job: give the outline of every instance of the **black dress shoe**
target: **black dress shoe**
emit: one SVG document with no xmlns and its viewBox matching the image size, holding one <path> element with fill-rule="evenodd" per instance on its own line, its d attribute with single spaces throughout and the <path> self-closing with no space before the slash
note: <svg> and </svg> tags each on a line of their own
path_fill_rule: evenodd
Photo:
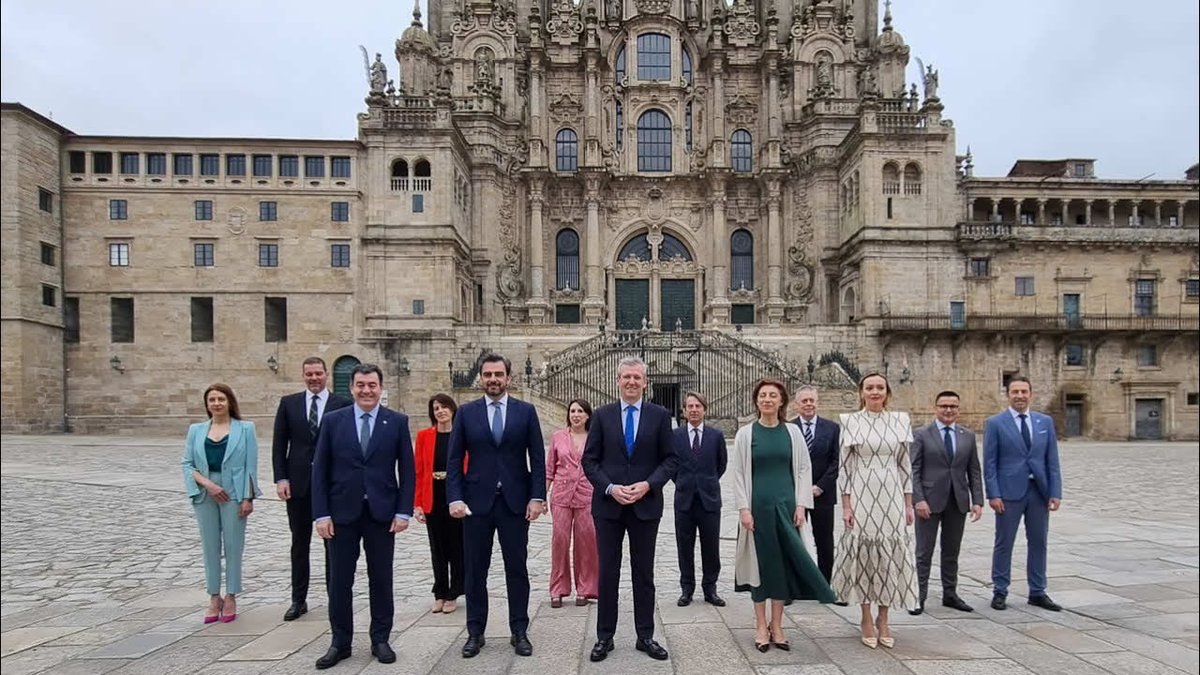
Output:
<svg viewBox="0 0 1200 675">
<path fill-rule="evenodd" d="M 726 602 L 719 596 L 715 592 L 706 594 L 705 595 L 704 599 L 706 603 L 719 607 L 723 607 L 726 606 Z"/>
<path fill-rule="evenodd" d="M 462 648 L 462 656 L 465 658 L 471 658 L 477 655 L 485 644 L 485 638 L 481 635 L 470 635 Z"/>
<path fill-rule="evenodd" d="M 668 657 L 668 652 L 654 640 L 649 639 L 637 639 L 635 647 L 638 650 L 646 653 L 652 658 L 658 660 L 666 660 Z"/>
<path fill-rule="evenodd" d="M 683 593 L 678 599 L 676 604 L 680 607 L 685 607 L 690 605 L 692 601 L 692 594 L 688 593 Z"/>
<path fill-rule="evenodd" d="M 525 633 L 518 633 L 511 636 L 510 643 L 514 648 L 515 653 L 519 656 L 528 656 L 532 655 L 533 648 Z"/>
<path fill-rule="evenodd" d="M 973 612 L 973 607 L 964 602 L 961 598 L 955 595 L 943 596 L 942 605 L 963 612 Z"/>
<path fill-rule="evenodd" d="M 396 654 L 387 642 L 372 644 L 371 652 L 378 660 L 381 663 L 388 664 L 396 662 Z"/>
<path fill-rule="evenodd" d="M 342 660 L 350 658 L 352 652 L 350 648 L 340 649 L 330 647 L 326 653 L 322 657 L 318 658 L 315 665 L 317 669 L 327 669 L 337 664 Z"/>
<path fill-rule="evenodd" d="M 1049 611 L 1057 612 L 1062 610 L 1062 607 L 1053 601 L 1046 595 L 1037 595 L 1028 597 L 1028 604 L 1040 607 Z"/>
<path fill-rule="evenodd" d="M 306 602 L 300 602 L 296 603 L 292 603 L 283 616 L 283 621 L 292 621 L 307 613 L 308 610 Z"/>
<path fill-rule="evenodd" d="M 924 611 L 925 600 L 921 600 L 917 608 L 908 610 L 908 614 L 915 616 L 921 615 Z"/>
<path fill-rule="evenodd" d="M 1006 596 L 997 594 L 993 596 L 993 598 L 990 604 L 991 608 L 995 610 L 1006 610 L 1007 607 L 1006 602 Z"/>
<path fill-rule="evenodd" d="M 607 658 L 608 653 L 614 649 L 614 644 L 612 638 L 604 640 L 598 640 L 592 649 L 590 655 L 590 661 L 595 662 L 602 661 Z"/>
</svg>

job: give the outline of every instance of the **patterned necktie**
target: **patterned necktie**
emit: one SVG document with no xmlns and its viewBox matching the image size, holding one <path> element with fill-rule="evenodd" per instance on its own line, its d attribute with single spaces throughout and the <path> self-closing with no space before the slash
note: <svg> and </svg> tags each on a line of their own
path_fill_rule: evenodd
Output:
<svg viewBox="0 0 1200 675">
<path fill-rule="evenodd" d="M 311 404 L 308 415 L 308 422 L 311 433 L 314 439 L 317 437 L 319 428 L 317 401 L 318 399 L 316 395 L 313 395 Z"/>
<path fill-rule="evenodd" d="M 693 429 L 693 439 L 691 447 L 694 459 L 698 461 L 700 456 L 700 428 Z"/>
<path fill-rule="evenodd" d="M 360 435 L 359 437 L 361 449 L 364 455 L 366 454 L 371 435 L 370 422 L 370 413 L 362 413 L 361 420 Z"/>
<path fill-rule="evenodd" d="M 624 434 L 627 456 L 631 458 L 635 439 L 635 426 L 634 415 L 635 407 L 632 405 L 627 405 L 626 410 Z"/>
<path fill-rule="evenodd" d="M 814 439 L 812 427 L 813 423 L 810 421 L 805 421 L 803 427 L 803 434 L 806 441 L 807 445 L 811 448 L 814 442 Z"/>
<path fill-rule="evenodd" d="M 500 444 L 503 432 L 503 420 L 501 403 L 497 401 L 492 403 L 494 410 L 491 426 L 492 435 L 496 444 Z"/>
<path fill-rule="evenodd" d="M 1025 445 L 1026 449 L 1030 451 L 1032 443 L 1029 426 L 1028 426 L 1026 421 L 1027 415 L 1022 413 L 1018 415 L 1020 422 L 1020 432 Z"/>
<path fill-rule="evenodd" d="M 954 458 L 955 452 L 953 444 L 952 429 L 948 426 L 943 428 L 944 434 L 943 439 L 948 459 L 952 462 Z"/>
</svg>

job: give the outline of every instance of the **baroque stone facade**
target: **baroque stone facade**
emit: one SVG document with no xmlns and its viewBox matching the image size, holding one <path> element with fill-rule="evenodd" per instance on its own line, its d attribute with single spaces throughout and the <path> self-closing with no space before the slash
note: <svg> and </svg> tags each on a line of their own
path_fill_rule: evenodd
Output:
<svg viewBox="0 0 1200 675">
<path fill-rule="evenodd" d="M 1063 434 L 1103 438 L 1200 436 L 1197 344 L 1200 208 L 1197 180 L 1117 181 L 1096 178 L 1093 160 L 1019 161 L 1006 177 L 976 177 L 970 153 L 957 156 L 953 123 L 944 117 L 937 70 L 922 63 L 922 87 L 904 80 L 910 52 L 885 5 L 880 31 L 877 2 L 706 0 L 430 0 L 427 30 L 418 11 L 395 46 L 396 79 L 381 55 L 366 61 L 365 103 L 355 140 L 173 139 L 76 135 L 16 103 L 3 108 L 4 430 L 176 430 L 203 411 L 198 394 L 210 380 L 229 381 L 251 417 L 270 418 L 278 395 L 297 388 L 301 359 L 319 353 L 340 373 L 359 361 L 378 361 L 387 373 L 390 405 L 421 414 L 431 392 L 470 385 L 472 363 L 483 349 L 512 356 L 520 382 L 542 381 L 558 355 L 600 333 L 719 331 L 756 346 L 755 355 L 804 376 L 803 362 L 818 356 L 845 372 L 887 371 L 899 406 L 924 416 L 937 390 L 958 389 L 971 424 L 1003 406 L 1003 382 L 1014 372 L 1032 376 L 1037 406 L 1059 416 Z M 683 354 L 662 375 L 687 367 Z"/>
</svg>

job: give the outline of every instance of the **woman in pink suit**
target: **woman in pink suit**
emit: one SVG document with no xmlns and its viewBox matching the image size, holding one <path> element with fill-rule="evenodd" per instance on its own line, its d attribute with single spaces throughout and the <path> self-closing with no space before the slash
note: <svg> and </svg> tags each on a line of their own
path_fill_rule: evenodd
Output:
<svg viewBox="0 0 1200 675">
<path fill-rule="evenodd" d="M 562 599 L 571 594 L 571 538 L 574 533 L 574 569 L 577 606 L 586 606 L 589 599 L 598 598 L 598 557 L 595 530 L 590 508 L 593 490 L 581 467 L 581 459 L 593 410 L 586 400 L 574 399 L 568 406 L 568 427 L 553 434 L 546 462 L 547 495 L 552 517 L 552 560 L 550 580 L 551 607 L 562 607 Z"/>
</svg>

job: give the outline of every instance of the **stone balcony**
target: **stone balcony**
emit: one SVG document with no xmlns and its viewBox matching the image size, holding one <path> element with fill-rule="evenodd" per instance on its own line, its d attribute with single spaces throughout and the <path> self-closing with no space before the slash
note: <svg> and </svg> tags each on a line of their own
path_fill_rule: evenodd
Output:
<svg viewBox="0 0 1200 675">
<path fill-rule="evenodd" d="M 1050 315 L 993 313 L 969 314 L 959 317 L 943 313 L 925 313 L 921 314 L 891 315 L 869 318 L 868 322 L 875 324 L 881 333 L 949 334 L 976 333 L 1031 333 L 1055 335 L 1099 333 L 1176 334 L 1200 333 L 1200 317 L 1179 315 L 1175 316 L 1153 315 L 1149 316 L 1108 314 L 1054 314 Z"/>
</svg>

